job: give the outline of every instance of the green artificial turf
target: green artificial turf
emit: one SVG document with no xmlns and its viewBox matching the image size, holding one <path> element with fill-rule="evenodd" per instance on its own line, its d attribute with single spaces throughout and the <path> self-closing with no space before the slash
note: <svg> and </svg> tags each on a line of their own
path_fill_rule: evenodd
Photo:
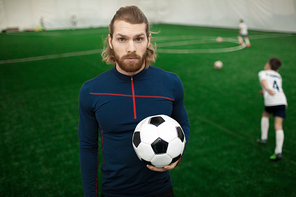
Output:
<svg viewBox="0 0 296 197">
<path fill-rule="evenodd" d="M 159 24 L 151 26 L 159 51 L 157 61 L 153 65 L 178 74 L 183 83 L 185 94 L 185 105 L 190 119 L 191 131 L 190 139 L 181 164 L 171 172 L 175 197 L 196 196 L 295 196 L 296 156 L 295 110 L 296 96 L 296 34 L 272 32 L 250 31 L 249 36 L 252 47 L 228 52 L 223 51 L 230 48 L 238 48 L 237 37 L 238 30 L 217 28 Z M 111 68 L 102 61 L 99 52 L 85 53 L 102 49 L 102 40 L 108 33 L 108 28 L 95 28 L 91 29 L 33 32 L 22 32 L 10 34 L 0 34 L 0 119 L 0 166 L 0 196 L 49 196 L 53 197 L 64 196 L 83 196 L 83 192 L 80 174 L 78 143 L 78 96 L 81 85 L 86 81 Z M 283 63 L 280 73 L 283 78 L 283 87 L 288 100 L 287 118 L 284 122 L 285 141 L 283 148 L 283 159 L 278 162 L 272 162 L 268 159 L 275 149 L 275 133 L 273 127 L 273 118 L 270 118 L 269 140 L 266 146 L 258 146 L 255 141 L 260 134 L 260 120 L 263 107 L 263 99 L 259 94 L 260 87 L 257 73 L 262 70 L 269 57 L 280 57 Z M 224 64 L 222 70 L 215 70 L 213 64 L 220 59 Z M 219 35 L 225 40 L 221 44 L 214 41 Z M 179 53 L 166 53 L 171 50 L 179 50 Z M 220 48 L 222 52 L 214 52 Z"/>
</svg>

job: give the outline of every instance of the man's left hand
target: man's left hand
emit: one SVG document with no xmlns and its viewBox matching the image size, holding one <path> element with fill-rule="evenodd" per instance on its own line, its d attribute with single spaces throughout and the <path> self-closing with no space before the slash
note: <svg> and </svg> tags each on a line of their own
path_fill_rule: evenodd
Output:
<svg viewBox="0 0 296 197">
<path fill-rule="evenodd" d="M 167 165 L 163 167 L 156 167 L 151 165 L 147 165 L 147 169 L 148 168 L 153 171 L 159 172 L 163 172 L 174 169 L 177 165 L 179 161 L 179 160 L 169 165 Z"/>
</svg>

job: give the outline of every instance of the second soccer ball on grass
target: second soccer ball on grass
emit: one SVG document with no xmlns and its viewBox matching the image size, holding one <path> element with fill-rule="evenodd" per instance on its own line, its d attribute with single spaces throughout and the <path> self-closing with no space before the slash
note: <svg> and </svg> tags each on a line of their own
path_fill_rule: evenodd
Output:
<svg viewBox="0 0 296 197">
<path fill-rule="evenodd" d="M 218 70 L 220 70 L 223 66 L 223 65 L 222 61 L 219 60 L 214 63 L 214 67 Z"/>
</svg>

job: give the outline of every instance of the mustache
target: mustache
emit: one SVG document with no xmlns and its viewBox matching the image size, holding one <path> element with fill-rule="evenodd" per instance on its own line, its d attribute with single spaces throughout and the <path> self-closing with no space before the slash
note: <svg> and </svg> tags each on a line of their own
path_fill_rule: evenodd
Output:
<svg viewBox="0 0 296 197">
<path fill-rule="evenodd" d="M 141 59 L 141 56 L 138 55 L 134 53 L 130 53 L 132 54 L 128 54 L 121 57 L 123 58 L 120 59 L 132 58 Z"/>
</svg>

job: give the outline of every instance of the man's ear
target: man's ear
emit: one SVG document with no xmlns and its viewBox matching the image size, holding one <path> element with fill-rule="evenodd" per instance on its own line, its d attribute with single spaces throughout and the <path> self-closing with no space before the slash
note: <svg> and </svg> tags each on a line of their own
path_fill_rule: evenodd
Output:
<svg viewBox="0 0 296 197">
<path fill-rule="evenodd" d="M 110 34 L 108 34 L 108 43 L 110 48 L 113 49 L 112 42 L 112 38 Z"/>
</svg>

